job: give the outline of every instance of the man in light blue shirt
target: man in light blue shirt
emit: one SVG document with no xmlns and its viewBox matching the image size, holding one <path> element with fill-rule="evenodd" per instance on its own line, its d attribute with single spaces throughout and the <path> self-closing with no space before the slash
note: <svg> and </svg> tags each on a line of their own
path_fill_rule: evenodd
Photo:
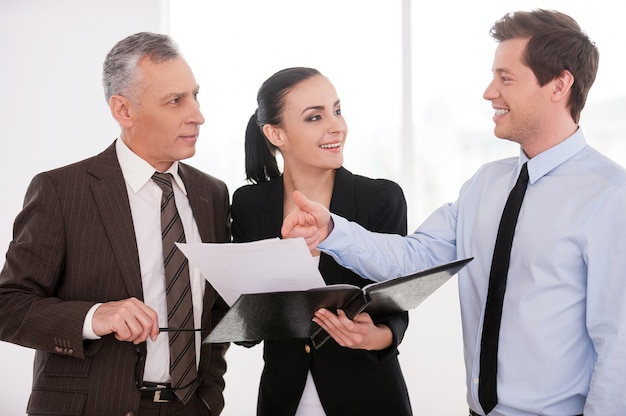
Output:
<svg viewBox="0 0 626 416">
<path fill-rule="evenodd" d="M 484 164 L 462 187 L 457 200 L 436 210 L 414 233 L 406 237 L 371 233 L 333 214 L 296 191 L 294 197 L 300 207 L 285 218 L 283 236 L 305 238 L 308 244 L 332 255 L 338 262 L 371 279 L 384 280 L 460 258 L 475 257 L 458 275 L 462 317 L 468 405 L 473 416 L 486 414 L 478 399 L 481 336 L 492 256 L 502 209 L 524 163 L 528 163 L 529 181 L 515 231 L 502 312 L 497 365 L 497 405 L 488 415 L 626 415 L 626 246 L 626 170 L 588 146 L 578 122 L 598 66 L 598 50 L 572 18 L 556 11 L 539 10 L 506 14 L 490 31 L 498 43 L 493 64 L 493 78 L 483 95 L 494 107 L 495 136 L 520 143 L 520 156 Z M 337 315 L 320 309 L 314 320 L 337 339 L 344 329 L 355 325 L 340 310 Z"/>
</svg>

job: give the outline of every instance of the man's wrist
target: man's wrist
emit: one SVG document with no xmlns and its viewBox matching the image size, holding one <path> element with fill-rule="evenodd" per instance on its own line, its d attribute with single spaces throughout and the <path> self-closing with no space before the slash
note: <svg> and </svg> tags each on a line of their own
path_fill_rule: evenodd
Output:
<svg viewBox="0 0 626 416">
<path fill-rule="evenodd" d="M 96 334 L 93 330 L 93 316 L 96 310 L 103 303 L 96 303 L 90 308 L 85 317 L 82 334 L 84 340 L 96 340 L 102 338 Z"/>
<path fill-rule="evenodd" d="M 327 234 L 326 237 L 331 234 L 334 228 L 334 221 L 331 215 L 329 222 L 327 230 Z"/>
</svg>

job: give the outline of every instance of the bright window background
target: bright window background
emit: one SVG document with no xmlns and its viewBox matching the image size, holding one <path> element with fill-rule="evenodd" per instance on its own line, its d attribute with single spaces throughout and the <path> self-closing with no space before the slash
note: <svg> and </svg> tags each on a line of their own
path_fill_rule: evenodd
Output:
<svg viewBox="0 0 626 416">
<path fill-rule="evenodd" d="M 404 188 L 409 205 L 409 229 L 414 229 L 436 207 L 455 198 L 459 187 L 483 162 L 519 153 L 517 145 L 494 138 L 491 106 L 481 96 L 491 77 L 491 65 L 496 44 L 488 34 L 494 21 L 509 11 L 549 7 L 572 15 L 600 48 L 601 66 L 580 123 L 592 145 L 624 165 L 626 161 L 625 131 L 626 87 L 618 81 L 623 79 L 623 5 L 612 1 L 555 0 L 551 1 L 410 2 L 411 82 L 403 85 L 403 2 L 399 0 L 324 0 L 301 2 L 284 0 L 220 2 L 188 0 L 170 2 L 170 33 L 181 44 L 201 86 L 201 103 L 206 119 L 194 164 L 226 180 L 232 192 L 243 183 L 243 139 L 246 123 L 256 106 L 255 99 L 258 86 L 275 71 L 290 66 L 313 66 L 329 77 L 336 87 L 350 131 L 345 152 L 345 166 L 355 173 L 395 180 Z M 411 314 L 411 323 L 399 351 L 415 414 L 446 415 L 466 413 L 465 389 L 460 321 L 456 283 L 448 283 Z M 261 346 L 250 349 L 234 346 L 229 350 L 225 415 L 253 414 L 262 362 Z M 403 111 L 410 111 L 409 127 L 403 128 Z M 409 157 L 405 143 L 407 132 L 410 136 Z M 410 100 L 403 99 L 403 91 L 410 91 Z M 409 166 L 403 160 L 413 160 Z"/>
</svg>

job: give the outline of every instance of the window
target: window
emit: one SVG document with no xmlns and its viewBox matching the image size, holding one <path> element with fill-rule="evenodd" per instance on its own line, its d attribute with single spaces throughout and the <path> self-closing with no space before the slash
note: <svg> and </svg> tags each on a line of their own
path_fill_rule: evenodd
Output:
<svg viewBox="0 0 626 416">
<path fill-rule="evenodd" d="M 201 86 L 200 102 L 206 119 L 192 164 L 226 181 L 232 192 L 245 182 L 243 140 L 246 124 L 256 107 L 256 92 L 261 83 L 275 71 L 291 66 L 310 66 L 318 69 L 332 80 L 342 101 L 342 109 L 350 129 L 345 154 L 345 166 L 353 172 L 372 177 L 384 177 L 398 182 L 404 188 L 409 206 L 409 230 L 414 229 L 436 206 L 455 199 L 460 186 L 483 162 L 518 154 L 518 145 L 493 137 L 492 108 L 481 96 L 491 77 L 491 66 L 496 45 L 488 34 L 493 22 L 509 11 L 528 10 L 528 2 L 487 0 L 475 2 L 422 2 L 377 0 L 300 2 L 285 0 L 218 2 L 192 0 L 170 2 L 170 31 L 186 55 Z M 463 414 L 467 411 L 458 302 L 455 283 L 446 285 L 411 314 L 411 324 L 401 348 L 401 362 L 416 413 Z M 626 143 L 622 137 L 626 128 L 626 86 L 619 82 L 623 58 L 620 5 L 611 1 L 606 7 L 580 0 L 543 0 L 539 7 L 556 9 L 572 15 L 595 42 L 601 51 L 601 68 L 580 122 L 591 145 L 626 166 Z M 225 415 L 254 413 L 258 376 L 262 367 L 261 346 L 248 350 L 233 345 L 229 353 Z M 403 59 L 403 36 L 411 32 L 410 67 Z M 403 10 L 410 5 L 409 27 L 403 27 Z M 410 68 L 410 78 L 403 78 L 403 68 Z M 411 143 L 408 157 L 404 159 L 407 140 Z M 408 121 L 402 117 L 407 110 L 411 117 Z"/>
</svg>

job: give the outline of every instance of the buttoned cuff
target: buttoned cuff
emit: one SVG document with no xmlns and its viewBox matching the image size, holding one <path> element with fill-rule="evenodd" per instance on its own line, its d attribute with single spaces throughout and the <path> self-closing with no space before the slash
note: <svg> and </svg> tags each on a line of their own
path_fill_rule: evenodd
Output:
<svg viewBox="0 0 626 416">
<path fill-rule="evenodd" d="M 84 340 L 96 340 L 102 338 L 94 333 L 92 324 L 93 316 L 96 310 L 103 303 L 97 303 L 91 307 L 87 313 L 84 321 L 82 335 Z"/>
</svg>

